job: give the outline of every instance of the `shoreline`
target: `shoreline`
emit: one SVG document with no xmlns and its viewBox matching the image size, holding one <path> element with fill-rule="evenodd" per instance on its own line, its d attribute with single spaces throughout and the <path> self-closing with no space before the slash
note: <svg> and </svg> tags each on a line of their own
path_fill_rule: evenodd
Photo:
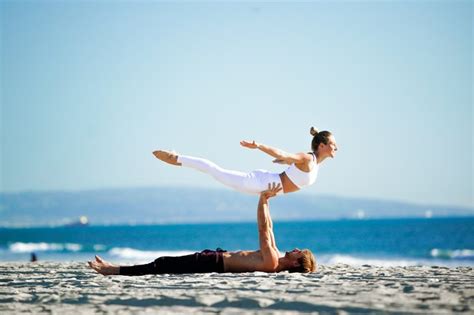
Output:
<svg viewBox="0 0 474 315">
<path fill-rule="evenodd" d="M 207 226 L 230 225 L 238 225 L 255 224 L 254 219 L 249 218 L 242 220 L 238 219 L 221 221 L 217 220 L 201 221 L 156 221 L 110 222 L 103 222 L 89 223 L 85 225 L 69 226 L 61 223 L 55 224 L 50 224 L 36 225 L 32 224 L 28 225 L 0 225 L 0 229 L 9 230 L 21 230 L 28 229 L 32 230 L 39 229 L 82 229 L 108 227 L 137 227 L 170 226 Z M 359 218 L 354 216 L 350 217 L 343 217 L 327 218 L 323 217 L 291 218 L 278 218 L 279 223 L 318 223 L 347 222 L 351 223 L 370 222 L 416 221 L 423 221 L 452 220 L 469 220 L 474 219 L 474 214 L 463 214 L 459 215 L 443 215 L 431 217 L 421 216 L 378 216 Z"/>
<path fill-rule="evenodd" d="M 39 262 L 35 263 L 0 263 L 0 314 L 29 313 L 75 313 L 90 314 L 100 312 L 111 312 L 132 313 L 149 311 L 175 314 L 190 313 L 215 313 L 220 312 L 236 314 L 263 313 L 283 313 L 288 314 L 301 312 L 340 313 L 414 313 L 448 314 L 454 312 L 472 313 L 474 309 L 474 271 L 472 267 L 461 267 L 453 268 L 432 266 L 392 267 L 378 267 L 366 265 L 355 267 L 342 264 L 321 266 L 318 272 L 310 274 L 291 274 L 286 272 L 269 274 L 260 272 L 248 273 L 239 273 L 176 275 L 150 275 L 138 277 L 117 276 L 105 277 L 88 268 L 85 263 L 68 263 Z"/>
<path fill-rule="evenodd" d="M 191 254 L 201 250 L 142 250 L 126 247 L 121 247 L 103 248 L 103 251 L 97 251 L 93 252 L 85 251 L 65 251 L 67 252 L 42 250 L 32 251 L 28 247 L 26 243 L 16 243 L 12 245 L 24 245 L 25 249 L 14 251 L 9 251 L 0 249 L 0 264 L 5 263 L 25 263 L 30 261 L 31 254 L 35 254 L 39 262 L 54 263 L 66 263 L 83 262 L 91 259 L 94 255 L 98 255 L 106 260 L 119 264 L 141 264 L 148 263 L 162 256 L 178 256 Z M 474 267 L 474 250 L 458 250 L 450 251 L 435 249 L 431 250 L 432 256 L 428 257 L 414 257 L 394 255 L 381 255 L 358 253 L 319 253 L 315 256 L 319 264 L 329 266 L 340 264 L 348 265 L 352 267 L 360 267 L 366 265 L 370 265 L 376 267 L 407 267 L 411 266 L 426 267 L 436 266 L 452 268 L 461 267 Z M 42 245 L 57 246 L 62 244 L 45 244 Z M 69 244 L 67 245 L 80 247 L 80 244 Z M 39 248 L 41 244 L 33 244 Z"/>
</svg>

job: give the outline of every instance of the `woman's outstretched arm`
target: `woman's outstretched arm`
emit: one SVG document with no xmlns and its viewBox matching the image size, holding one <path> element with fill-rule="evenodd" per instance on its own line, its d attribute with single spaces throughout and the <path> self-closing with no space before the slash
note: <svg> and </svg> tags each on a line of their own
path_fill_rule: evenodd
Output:
<svg viewBox="0 0 474 315">
<path fill-rule="evenodd" d="M 298 153 L 294 154 L 286 152 L 277 148 L 275 148 L 260 143 L 256 143 L 255 141 L 250 142 L 245 140 L 240 142 L 241 146 L 251 149 L 258 149 L 275 158 L 274 163 L 289 164 L 295 163 L 296 164 L 305 163 L 311 161 L 312 157 L 308 154 L 304 153 Z"/>
</svg>

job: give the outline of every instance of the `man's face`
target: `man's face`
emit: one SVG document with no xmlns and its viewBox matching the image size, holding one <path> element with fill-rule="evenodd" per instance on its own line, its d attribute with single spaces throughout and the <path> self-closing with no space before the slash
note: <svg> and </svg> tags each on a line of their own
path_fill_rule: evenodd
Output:
<svg viewBox="0 0 474 315">
<path fill-rule="evenodd" d="M 291 251 L 285 253 L 285 257 L 291 260 L 292 261 L 296 261 L 303 256 L 303 252 L 300 249 L 296 248 Z"/>
</svg>

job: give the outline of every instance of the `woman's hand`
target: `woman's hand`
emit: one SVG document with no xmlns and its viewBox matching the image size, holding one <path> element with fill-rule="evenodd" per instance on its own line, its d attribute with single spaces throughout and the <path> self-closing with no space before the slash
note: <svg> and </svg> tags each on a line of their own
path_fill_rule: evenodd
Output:
<svg viewBox="0 0 474 315">
<path fill-rule="evenodd" d="M 241 146 L 251 149 L 257 149 L 259 146 L 259 144 L 254 141 L 250 142 L 244 140 L 240 142 Z"/>
<path fill-rule="evenodd" d="M 271 162 L 279 164 L 286 164 L 284 165 L 288 164 L 292 164 L 282 159 L 275 159 Z"/>
</svg>

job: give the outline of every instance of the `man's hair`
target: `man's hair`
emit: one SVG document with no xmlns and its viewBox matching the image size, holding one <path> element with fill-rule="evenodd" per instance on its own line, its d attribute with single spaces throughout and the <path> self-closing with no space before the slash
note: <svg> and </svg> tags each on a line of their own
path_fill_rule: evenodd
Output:
<svg viewBox="0 0 474 315">
<path fill-rule="evenodd" d="M 307 249 L 303 249 L 305 250 L 302 250 L 303 255 L 304 256 L 298 259 L 299 266 L 297 267 L 291 268 L 287 270 L 290 272 L 295 272 L 306 273 L 315 272 L 317 269 L 317 263 L 315 258 L 311 251 Z"/>
</svg>

